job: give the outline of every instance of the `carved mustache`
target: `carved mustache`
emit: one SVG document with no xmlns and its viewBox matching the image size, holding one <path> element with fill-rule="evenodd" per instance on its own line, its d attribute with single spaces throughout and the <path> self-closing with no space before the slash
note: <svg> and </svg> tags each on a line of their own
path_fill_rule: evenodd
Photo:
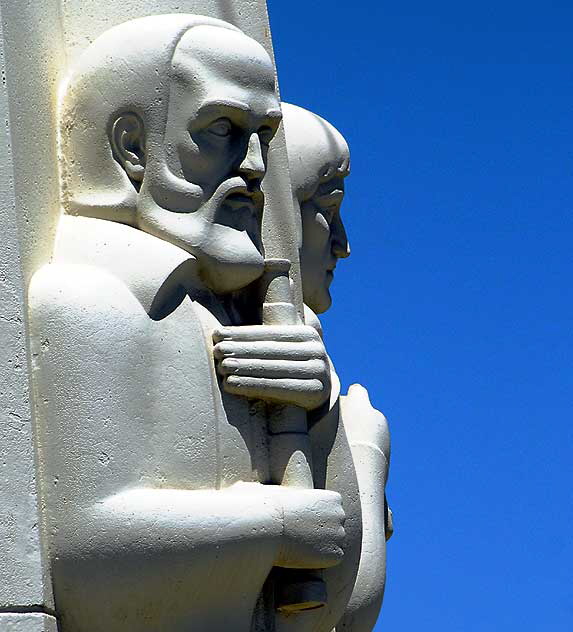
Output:
<svg viewBox="0 0 573 632">
<path fill-rule="evenodd" d="M 257 212 L 261 213 L 264 203 L 264 195 L 258 186 L 250 189 L 241 177 L 235 177 L 225 182 L 217 190 L 214 195 L 222 188 L 227 189 L 220 202 L 228 200 L 232 202 L 237 202 L 238 205 L 244 203 L 252 205 Z"/>
<path fill-rule="evenodd" d="M 257 184 L 251 189 L 242 177 L 236 176 L 223 181 L 216 189 L 208 200 L 204 200 L 203 191 L 201 187 L 173 174 L 168 167 L 165 160 L 156 160 L 152 165 L 148 165 L 148 190 L 156 204 L 173 212 L 184 213 L 196 212 L 202 206 L 212 207 L 213 211 L 221 206 L 227 198 L 234 196 L 246 198 L 245 202 L 252 204 L 255 210 L 260 213 L 264 204 L 264 195 Z"/>
</svg>

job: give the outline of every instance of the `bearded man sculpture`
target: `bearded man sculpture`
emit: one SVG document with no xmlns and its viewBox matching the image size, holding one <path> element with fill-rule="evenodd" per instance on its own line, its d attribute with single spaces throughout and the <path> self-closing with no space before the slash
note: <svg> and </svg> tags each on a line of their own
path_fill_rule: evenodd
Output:
<svg viewBox="0 0 573 632">
<path fill-rule="evenodd" d="M 300 210 L 302 238 L 300 252 L 301 269 L 306 322 L 321 332 L 322 328 L 316 314 L 325 312 L 331 305 L 330 287 L 338 259 L 349 257 L 350 249 L 340 210 L 344 194 L 344 181 L 349 173 L 349 151 L 345 139 L 332 125 L 314 113 L 294 105 L 282 103 L 293 193 Z M 336 631 L 366 632 L 372 630 L 376 622 L 383 598 L 386 573 L 386 541 L 392 534 L 391 513 L 386 503 L 384 490 L 388 474 L 390 447 L 388 424 L 383 414 L 372 407 L 367 390 L 357 384 L 351 386 L 347 395 L 339 397 L 340 384 L 332 367 L 332 387 L 330 411 L 315 423 L 312 433 L 314 445 L 324 445 L 324 436 L 336 422 L 331 418 L 336 415 L 348 439 L 359 485 L 363 527 L 362 550 L 357 580 L 343 618 L 336 627 Z M 340 469 L 332 463 L 331 469 Z"/>
<path fill-rule="evenodd" d="M 266 171 L 268 146 L 281 120 L 271 60 L 260 45 L 229 24 L 213 19 L 180 14 L 137 19 L 109 30 L 86 49 L 61 92 L 60 146 L 63 211 L 53 261 L 36 272 L 29 289 L 32 361 L 47 550 L 61 632 L 219 632 L 256 630 L 253 614 L 271 568 L 322 569 L 330 596 L 326 608 L 277 620 L 277 627 L 329 632 L 342 615 L 355 583 L 362 531 L 357 486 L 348 444 L 336 425 L 325 444 L 319 436 L 316 451 L 323 489 L 295 489 L 269 484 L 267 427 L 257 400 L 301 407 L 312 413 L 327 408 L 332 386 L 327 356 L 317 330 L 311 326 L 260 326 L 256 285 L 265 265 L 261 241 L 262 181 Z M 241 348 L 250 361 L 241 363 Z"/>
</svg>

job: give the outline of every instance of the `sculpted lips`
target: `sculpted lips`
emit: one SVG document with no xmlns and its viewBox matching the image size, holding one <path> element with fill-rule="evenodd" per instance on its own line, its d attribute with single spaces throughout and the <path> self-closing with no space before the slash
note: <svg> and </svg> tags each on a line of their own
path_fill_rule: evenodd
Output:
<svg viewBox="0 0 573 632">
<path fill-rule="evenodd" d="M 236 192 L 232 193 L 226 197 L 225 202 L 233 208 L 238 209 L 245 206 L 253 207 L 256 211 L 262 208 L 262 192 L 250 192 L 245 189 L 244 192 Z"/>
<path fill-rule="evenodd" d="M 260 227 L 264 202 L 264 195 L 261 190 L 257 187 L 250 191 L 246 182 L 241 178 L 233 178 L 225 189 L 225 193 L 221 202 L 221 208 L 226 210 L 223 215 L 219 217 L 218 221 L 240 231 L 246 231 L 250 237 L 251 241 L 259 248 L 260 244 Z"/>
<path fill-rule="evenodd" d="M 262 211 L 264 200 L 264 196 L 260 189 L 249 190 L 247 186 L 243 184 L 244 185 L 232 187 L 226 194 L 224 202 L 234 210 L 238 210 L 242 208 L 247 207 L 258 214 Z"/>
<path fill-rule="evenodd" d="M 211 198 L 212 206 L 218 209 L 216 222 L 233 228 L 240 231 L 246 230 L 254 242 L 260 241 L 259 235 L 264 201 L 264 195 L 258 187 L 258 182 L 253 182 L 249 185 L 242 177 L 233 177 L 222 183 L 217 189 Z"/>
</svg>

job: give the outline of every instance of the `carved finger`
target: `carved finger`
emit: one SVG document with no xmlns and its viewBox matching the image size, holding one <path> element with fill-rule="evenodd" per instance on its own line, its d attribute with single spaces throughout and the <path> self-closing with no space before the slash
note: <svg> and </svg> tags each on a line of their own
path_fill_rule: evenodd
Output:
<svg viewBox="0 0 573 632">
<path fill-rule="evenodd" d="M 246 342 L 223 341 L 216 344 L 213 350 L 215 358 L 219 360 L 226 358 L 241 358 L 264 359 L 304 360 L 319 359 L 325 358 L 325 352 L 323 344 L 319 341 L 313 341 L 301 343 L 256 341 Z"/>
<path fill-rule="evenodd" d="M 258 378 L 283 379 L 321 379 L 325 374 L 325 363 L 321 360 L 292 361 L 288 360 L 247 359 L 225 358 L 218 366 L 218 372 L 222 375 L 234 375 Z"/>
<path fill-rule="evenodd" d="M 323 393 L 324 386 L 319 379 L 277 379 L 259 378 L 231 375 L 224 379 L 224 387 L 227 392 L 238 395 L 256 399 L 262 399 L 284 403 L 293 403 L 304 407 L 314 405 Z"/>
<path fill-rule="evenodd" d="M 253 325 L 255 326 L 226 327 L 215 329 L 213 333 L 213 339 L 215 343 L 223 341 L 233 341 L 237 342 L 246 341 L 262 341 L 301 342 L 315 340 L 319 340 L 318 332 L 311 327 L 303 325 L 283 326 Z"/>
</svg>

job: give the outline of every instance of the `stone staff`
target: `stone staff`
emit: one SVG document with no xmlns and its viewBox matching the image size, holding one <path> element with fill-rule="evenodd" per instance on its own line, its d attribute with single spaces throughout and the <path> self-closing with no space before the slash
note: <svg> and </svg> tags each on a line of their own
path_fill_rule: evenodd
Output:
<svg viewBox="0 0 573 632">
<path fill-rule="evenodd" d="M 268 410 L 268 427 L 270 438 L 270 476 L 272 484 L 305 489 L 313 489 L 312 453 L 309 436 L 306 410 L 296 406 L 269 405 Z M 275 606 L 278 611 L 287 614 L 319 608 L 326 604 L 327 597 L 326 586 L 319 571 L 313 571 L 298 569 L 276 569 L 275 586 Z M 289 275 L 291 264 L 288 259 L 270 258 L 265 260 L 265 273 L 263 277 L 263 286 L 265 290 L 262 315 L 263 325 L 283 325 L 292 326 L 301 325 L 302 321 L 293 302 L 291 282 Z"/>
</svg>

